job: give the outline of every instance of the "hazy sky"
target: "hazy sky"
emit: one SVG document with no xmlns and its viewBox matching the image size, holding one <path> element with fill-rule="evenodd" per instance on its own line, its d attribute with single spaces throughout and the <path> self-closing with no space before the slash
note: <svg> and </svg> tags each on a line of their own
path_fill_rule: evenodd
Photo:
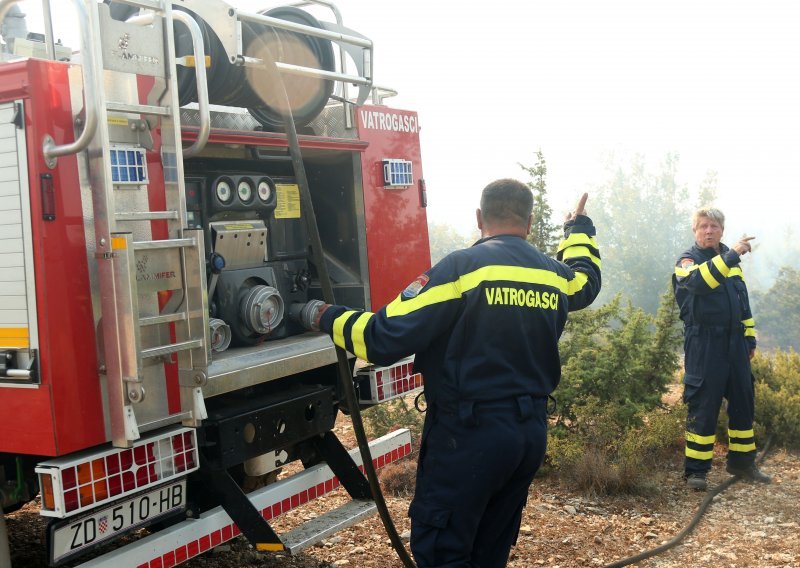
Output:
<svg viewBox="0 0 800 568">
<path fill-rule="evenodd" d="M 610 152 L 622 157 L 640 153 L 656 164 L 670 151 L 680 156 L 680 178 L 694 192 L 707 170 L 718 171 L 718 204 L 729 216 L 728 233 L 754 232 L 770 248 L 781 246 L 777 236 L 792 222 L 800 204 L 798 174 L 800 151 L 800 3 L 795 0 L 518 0 L 475 3 L 444 0 L 342 0 L 337 3 L 347 25 L 375 41 L 375 82 L 401 92 L 388 105 L 419 111 L 424 171 L 429 193 L 429 218 L 436 222 L 449 222 L 464 232 L 471 230 L 480 190 L 487 182 L 500 177 L 527 178 L 517 164 L 533 165 L 535 151 L 542 149 L 548 166 L 548 189 L 553 209 L 564 212 L 581 191 L 608 178 L 603 163 Z M 253 11 L 275 5 L 249 0 L 231 1 L 232 5 Z M 56 36 L 70 33 L 67 17 L 57 20 Z M 65 0 L 50 0 L 54 6 L 71 5 Z"/>
</svg>

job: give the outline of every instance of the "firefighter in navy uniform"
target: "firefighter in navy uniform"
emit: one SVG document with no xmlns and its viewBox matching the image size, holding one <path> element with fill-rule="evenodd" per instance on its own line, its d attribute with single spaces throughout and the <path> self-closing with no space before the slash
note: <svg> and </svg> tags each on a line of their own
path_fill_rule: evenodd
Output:
<svg viewBox="0 0 800 568">
<path fill-rule="evenodd" d="M 771 478 L 760 471 L 755 464 L 756 449 L 753 430 L 754 408 L 754 388 L 750 365 L 756 346 L 754 323 L 742 271 L 739 265 L 740 257 L 750 251 L 752 237 L 744 237 L 730 248 L 721 242 L 724 226 L 724 215 L 717 208 L 700 208 L 693 214 L 692 223 L 696 244 L 681 255 L 676 264 L 673 279 L 673 289 L 684 325 L 685 370 L 684 387 L 684 400 L 688 407 L 684 476 L 690 488 L 705 491 L 707 487 L 706 475 L 711 465 L 718 416 L 723 397 L 728 401 L 727 409 L 729 417 L 727 467 L 728 472 L 751 480 L 768 483 Z"/>
<path fill-rule="evenodd" d="M 504 566 L 517 535 L 530 484 L 546 453 L 546 400 L 560 380 L 559 340 L 569 312 L 589 306 L 601 289 L 600 260 L 592 221 L 584 214 L 585 194 L 565 223 L 565 237 L 558 250 L 558 260 L 547 257 L 526 241 L 532 220 L 532 193 L 524 183 L 507 179 L 490 183 L 483 191 L 476 221 L 483 237 L 470 248 L 454 252 L 409 285 L 394 301 L 375 313 L 319 304 L 318 327 L 331 335 L 335 343 L 363 359 L 379 364 L 389 364 L 415 353 L 415 370 L 423 374 L 428 407 L 422 436 L 415 495 L 408 512 L 412 521 L 411 548 L 419 567 L 475 567 L 488 568 Z"/>
</svg>

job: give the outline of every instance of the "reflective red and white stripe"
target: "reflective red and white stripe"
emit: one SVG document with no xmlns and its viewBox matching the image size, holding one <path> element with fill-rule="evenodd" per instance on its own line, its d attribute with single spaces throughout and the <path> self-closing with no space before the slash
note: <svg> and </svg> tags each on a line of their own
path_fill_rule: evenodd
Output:
<svg viewBox="0 0 800 568">
<path fill-rule="evenodd" d="M 101 505 L 184 476 L 199 467 L 196 432 L 193 428 L 175 427 L 166 431 L 140 439 L 130 448 L 120 449 L 107 447 L 67 457 L 53 459 L 38 464 L 35 470 L 38 475 L 42 489 L 42 506 L 39 513 L 43 516 L 65 518 L 94 509 Z"/>
<path fill-rule="evenodd" d="M 81 568 L 90 568 L 112 565 L 115 561 L 120 565 L 135 566 L 139 568 L 170 568 L 207 551 L 241 534 L 238 528 L 220 506 L 197 518 L 187 520 L 80 565 Z M 267 521 L 292 510 L 339 487 L 339 480 L 326 464 L 321 464 L 249 494 L 248 496 Z M 411 453 L 411 437 L 409 431 L 404 429 L 390 433 L 370 443 L 374 467 L 380 468 Z M 362 471 L 363 467 L 358 450 L 354 449 L 349 452 Z"/>
<path fill-rule="evenodd" d="M 356 374 L 359 380 L 359 398 L 362 403 L 375 404 L 405 395 L 423 386 L 423 376 L 419 373 L 414 373 L 413 368 L 414 358 L 410 357 L 402 360 L 390 366 L 372 366 L 359 369 Z"/>
</svg>

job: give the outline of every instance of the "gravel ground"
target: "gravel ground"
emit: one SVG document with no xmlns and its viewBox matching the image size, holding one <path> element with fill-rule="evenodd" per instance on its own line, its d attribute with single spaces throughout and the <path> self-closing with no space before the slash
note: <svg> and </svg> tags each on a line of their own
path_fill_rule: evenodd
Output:
<svg viewBox="0 0 800 568">
<path fill-rule="evenodd" d="M 678 455 L 673 463 L 665 465 L 664 481 L 648 495 L 607 498 L 592 498 L 566 490 L 553 478 L 537 479 L 532 486 L 517 545 L 512 551 L 509 566 L 517 568 L 544 566 L 555 568 L 601 566 L 657 546 L 673 538 L 692 518 L 705 494 L 687 490 L 680 476 L 680 459 Z M 704 567 L 749 568 L 800 567 L 800 455 L 778 451 L 768 454 L 761 467 L 775 477 L 773 483 L 765 486 L 739 481 L 716 498 L 696 529 L 680 545 L 661 555 L 636 564 L 642 566 L 663 568 Z M 326 568 L 337 566 L 393 568 L 403 566 L 390 547 L 379 520 L 375 517 L 342 532 L 295 557 L 254 551 L 244 539 L 238 538 L 184 564 L 190 568 L 210 568 L 260 566 L 286 568 Z M 23 509 L 7 516 L 14 568 L 47 566 L 43 551 L 44 524 L 33 502 Z M 278 534 L 341 503 L 347 498 L 340 489 L 276 520 L 273 525 Z M 388 497 L 387 501 L 399 532 L 407 538 L 409 527 L 407 512 L 410 497 Z M 722 460 L 717 457 L 709 479 L 712 485 L 727 479 Z M 348 442 L 348 431 L 341 435 Z"/>
</svg>

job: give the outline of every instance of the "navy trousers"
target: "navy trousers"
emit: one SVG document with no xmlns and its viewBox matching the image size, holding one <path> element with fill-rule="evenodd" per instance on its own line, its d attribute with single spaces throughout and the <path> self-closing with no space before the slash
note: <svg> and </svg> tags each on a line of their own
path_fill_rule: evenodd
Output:
<svg viewBox="0 0 800 568">
<path fill-rule="evenodd" d="M 429 407 L 423 430 L 415 494 L 409 510 L 411 521 L 411 549 L 419 568 L 493 568 L 506 566 L 511 546 L 515 543 L 530 484 L 544 457 L 546 446 L 546 399 L 527 396 L 509 400 L 477 403 L 463 402 L 447 410 L 433 406 Z"/>
<path fill-rule="evenodd" d="M 684 340 L 685 357 L 684 400 L 688 407 L 685 473 L 704 473 L 710 469 L 719 412 L 723 397 L 728 401 L 727 409 L 729 420 L 729 441 L 728 462 L 735 467 L 745 467 L 753 463 L 756 454 L 753 436 L 754 402 L 754 390 L 747 344 L 740 326 L 730 327 L 694 326 L 686 327 Z"/>
</svg>

